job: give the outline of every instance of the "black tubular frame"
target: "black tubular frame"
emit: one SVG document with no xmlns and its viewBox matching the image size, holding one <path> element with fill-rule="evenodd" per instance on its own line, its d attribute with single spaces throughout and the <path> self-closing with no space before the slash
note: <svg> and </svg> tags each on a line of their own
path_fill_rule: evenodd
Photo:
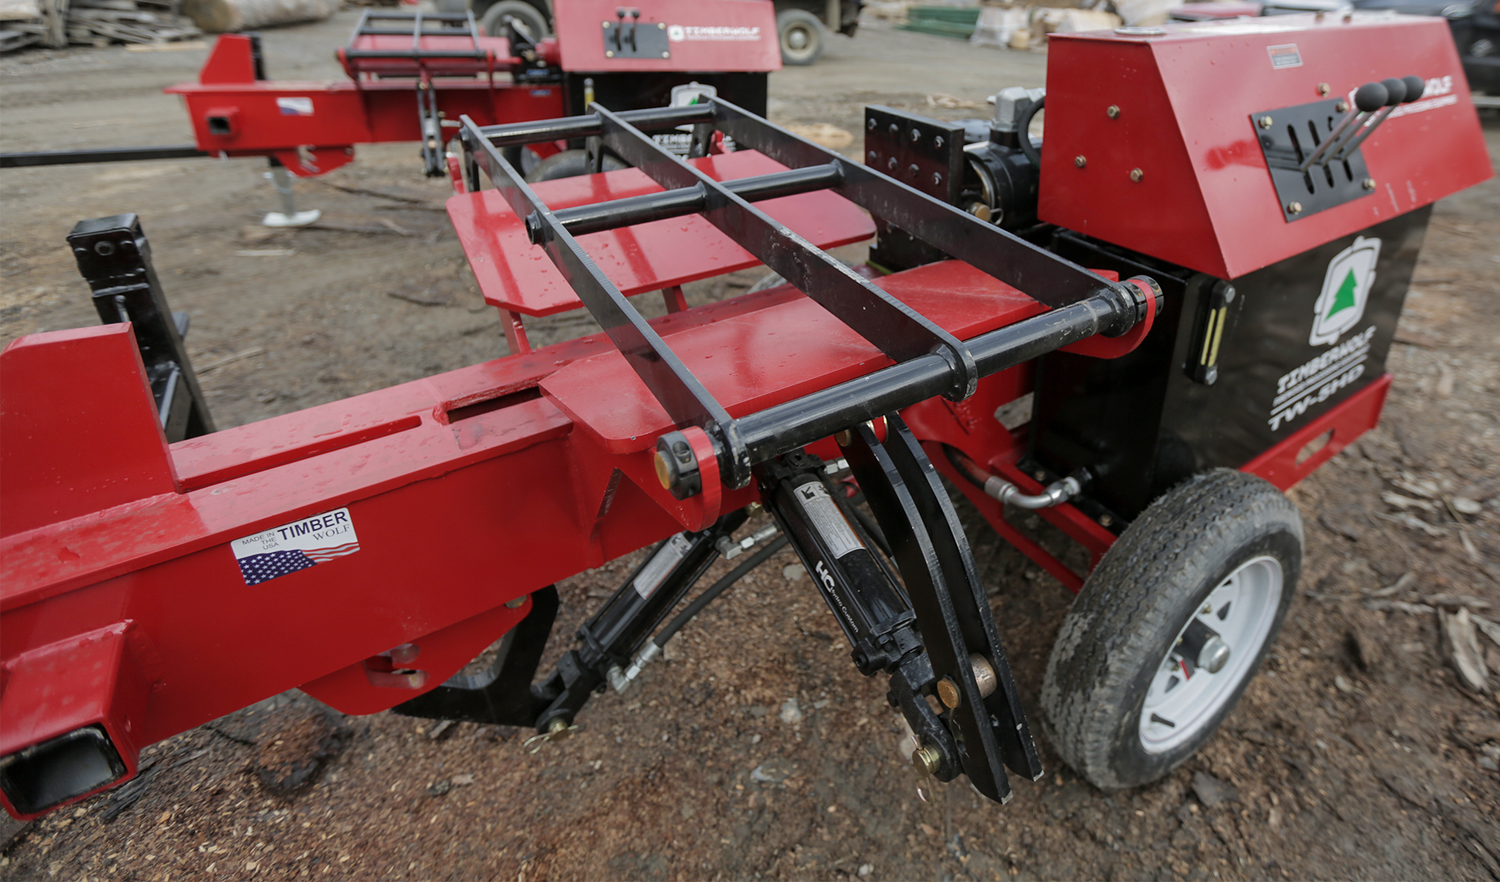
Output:
<svg viewBox="0 0 1500 882">
<path fill-rule="evenodd" d="M 459 136 L 466 189 L 479 190 L 481 170 L 525 224 L 530 241 L 541 247 L 678 428 L 701 427 L 713 441 L 724 484 L 737 488 L 749 484 L 753 464 L 938 394 L 957 401 L 974 393 L 978 379 L 1098 333 L 1121 334 L 1145 317 L 1145 296 L 1135 284 L 1111 281 L 837 153 L 796 136 L 720 98 L 692 106 L 613 112 L 595 103 L 587 115 L 482 128 L 463 116 Z M 574 236 L 697 213 L 897 363 L 863 377 L 733 420 L 596 265 Z M 922 241 L 1028 294 L 1052 310 L 963 342 L 752 205 L 754 201 L 821 189 L 834 191 Z M 586 139 L 594 155 L 607 148 L 654 180 L 665 192 L 552 211 L 502 155 L 502 148 L 561 139 Z M 789 167 L 787 172 L 719 183 L 659 146 L 650 135 L 692 124 L 700 149 L 713 129 Z"/>
</svg>

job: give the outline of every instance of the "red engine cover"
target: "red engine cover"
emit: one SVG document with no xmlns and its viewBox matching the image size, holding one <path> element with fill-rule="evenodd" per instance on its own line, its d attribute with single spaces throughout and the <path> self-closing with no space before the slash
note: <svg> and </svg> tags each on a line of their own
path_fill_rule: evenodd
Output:
<svg viewBox="0 0 1500 882">
<path fill-rule="evenodd" d="M 1050 49 L 1039 211 L 1042 220 L 1225 279 L 1237 277 L 1437 200 L 1493 176 L 1483 138 L 1449 28 L 1443 19 L 1357 13 L 1352 15 L 1289 16 L 1052 36 Z M 1363 83 L 1414 74 L 1428 83 L 1421 100 L 1398 108 L 1360 147 L 1376 190 L 1366 195 L 1291 222 L 1285 219 L 1251 120 L 1252 114 L 1349 94 Z"/>
<path fill-rule="evenodd" d="M 668 71 L 767 72 L 781 69 L 774 5 L 770 0 L 636 0 L 628 5 L 611 0 L 558 0 L 553 7 L 563 69 L 572 72 Z M 615 51 L 605 36 L 622 22 L 616 12 L 625 10 L 627 27 L 665 31 L 666 39 L 661 42 L 668 57 L 643 57 Z M 639 10 L 639 20 L 630 14 Z"/>
</svg>

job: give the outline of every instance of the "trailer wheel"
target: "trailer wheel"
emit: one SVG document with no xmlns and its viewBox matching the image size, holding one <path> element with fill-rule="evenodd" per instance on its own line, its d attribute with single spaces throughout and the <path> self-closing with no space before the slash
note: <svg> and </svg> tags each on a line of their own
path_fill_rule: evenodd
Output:
<svg viewBox="0 0 1500 882">
<path fill-rule="evenodd" d="M 782 60 L 785 65 L 800 66 L 811 65 L 821 56 L 825 43 L 823 27 L 815 15 L 802 9 L 788 9 L 777 14 L 777 26 Z"/>
<path fill-rule="evenodd" d="M 546 17 L 535 7 L 523 0 L 500 0 L 487 8 L 480 20 L 480 28 L 487 36 L 504 36 L 503 21 L 506 16 L 515 18 L 524 24 L 535 40 L 540 40 L 549 33 Z"/>
<path fill-rule="evenodd" d="M 1268 482 L 1235 470 L 1217 469 L 1193 477 L 1155 502 L 1125 531 L 1086 582 L 1064 622 L 1049 659 L 1042 700 L 1048 734 L 1066 763 L 1101 790 L 1114 791 L 1145 784 L 1164 776 L 1205 744 L 1241 696 L 1280 628 L 1296 586 L 1302 553 L 1302 526 L 1297 508 Z"/>
</svg>

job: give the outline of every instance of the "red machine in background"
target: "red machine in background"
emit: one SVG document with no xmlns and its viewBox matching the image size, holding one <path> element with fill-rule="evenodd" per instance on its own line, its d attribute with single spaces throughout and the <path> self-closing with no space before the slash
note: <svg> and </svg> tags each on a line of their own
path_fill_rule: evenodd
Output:
<svg viewBox="0 0 1500 882">
<path fill-rule="evenodd" d="M 1155 780 L 1201 748 L 1236 702 L 1273 640 L 1295 591 L 1303 541 L 1297 509 L 1280 493 L 1376 423 L 1390 380 L 1383 367 L 1433 201 L 1491 176 L 1477 125 L 1441 21 L 1357 16 L 1347 21 L 1300 18 L 1054 36 L 1048 94 L 1002 89 L 988 134 L 885 108 L 868 108 L 863 165 L 797 137 L 721 96 L 678 107 L 615 111 L 601 99 L 579 117 L 496 126 L 463 120 L 449 211 L 487 300 L 506 312 L 514 355 L 243 427 L 210 433 L 135 217 L 81 223 L 69 240 L 108 325 L 22 337 L 0 354 L 0 795 L 13 814 L 34 816 L 130 779 L 141 747 L 293 686 L 339 709 L 535 727 L 542 738 L 564 738 L 597 690 L 625 690 L 685 621 L 780 547 L 794 547 L 849 641 L 858 670 L 889 677 L 889 700 L 909 728 L 901 750 L 921 771 L 1007 801 L 1010 772 L 1036 779 L 1042 766 L 965 536 L 940 477 L 947 476 L 1003 536 L 1081 594 L 1062 627 L 1041 693 L 1045 724 L 1062 758 L 1097 786 L 1112 790 Z M 556 581 L 653 543 L 660 544 L 584 625 L 553 671 L 535 676 L 557 609 Z M 633 167 L 533 185 L 510 156 L 555 141 L 580 142 L 594 171 L 610 153 Z M 787 284 L 687 310 L 678 285 L 760 262 Z M 1006 506 L 1035 510 L 1091 552 L 1091 573 L 1075 573 L 1006 519 Z M 586 308 L 603 332 L 531 350 L 524 317 Z M 759 549 L 668 621 L 711 562 Z M 874 235 L 870 267 L 848 268 L 823 249 Z M 484 676 L 456 672 L 504 634 L 504 650 Z M 669 314 L 646 321 L 629 298 L 663 290 Z M 1051 109 L 1045 146 L 1025 134 L 1042 105 Z M 847 468 L 861 491 L 852 500 L 828 477 Z M 773 522 L 739 537 L 755 501 Z M 685 159 L 654 138 L 687 130 Z"/>
<path fill-rule="evenodd" d="M 306 177 L 324 174 L 352 160 L 355 144 L 418 141 L 426 175 L 447 174 L 444 150 L 463 115 L 487 125 L 581 114 L 593 99 L 621 109 L 661 106 L 699 96 L 720 96 L 760 113 L 765 111 L 768 73 L 780 68 L 771 0 L 650 0 L 630 7 L 603 0 L 563 0 L 556 5 L 557 38 L 530 34 L 522 20 L 502 18 L 493 36 L 482 33 L 471 14 L 365 11 L 338 57 L 349 79 L 332 83 L 268 80 L 257 34 L 220 36 L 196 83 L 177 84 L 164 91 L 182 96 L 194 132 L 195 144 L 140 148 L 115 148 L 0 155 L 0 168 L 94 162 L 195 157 L 269 157 L 284 211 L 267 219 L 272 226 L 316 221 L 316 213 L 294 211 L 289 174 Z M 515 157 L 531 173 L 541 161 L 582 145 L 537 144 Z M 579 153 L 554 160 L 537 173 L 543 178 L 580 172 Z"/>
<path fill-rule="evenodd" d="M 659 0 L 630 8 L 602 0 L 564 0 L 556 8 L 558 37 L 535 39 L 511 18 L 505 35 L 484 36 L 469 14 L 364 12 L 348 46 L 336 53 L 350 80 L 336 84 L 266 80 L 254 36 L 222 36 L 197 83 L 179 84 L 166 91 L 183 96 L 199 149 L 211 155 L 272 155 L 297 175 L 322 174 L 350 160 L 355 143 L 421 141 L 425 171 L 434 177 L 448 173 L 441 154 L 461 115 L 487 126 L 582 113 L 591 99 L 624 109 L 667 105 L 674 86 L 694 83 L 763 114 L 766 100 L 766 74 L 778 68 L 771 3 L 739 0 Z"/>
</svg>

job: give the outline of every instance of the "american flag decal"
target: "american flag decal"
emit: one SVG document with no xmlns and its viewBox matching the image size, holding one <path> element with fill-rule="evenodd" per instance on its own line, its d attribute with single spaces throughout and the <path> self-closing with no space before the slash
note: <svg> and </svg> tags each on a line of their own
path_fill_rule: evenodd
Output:
<svg viewBox="0 0 1500 882">
<path fill-rule="evenodd" d="M 360 547 L 348 509 L 339 509 L 273 528 L 232 542 L 231 546 L 246 586 L 252 586 L 357 553 Z"/>
</svg>

